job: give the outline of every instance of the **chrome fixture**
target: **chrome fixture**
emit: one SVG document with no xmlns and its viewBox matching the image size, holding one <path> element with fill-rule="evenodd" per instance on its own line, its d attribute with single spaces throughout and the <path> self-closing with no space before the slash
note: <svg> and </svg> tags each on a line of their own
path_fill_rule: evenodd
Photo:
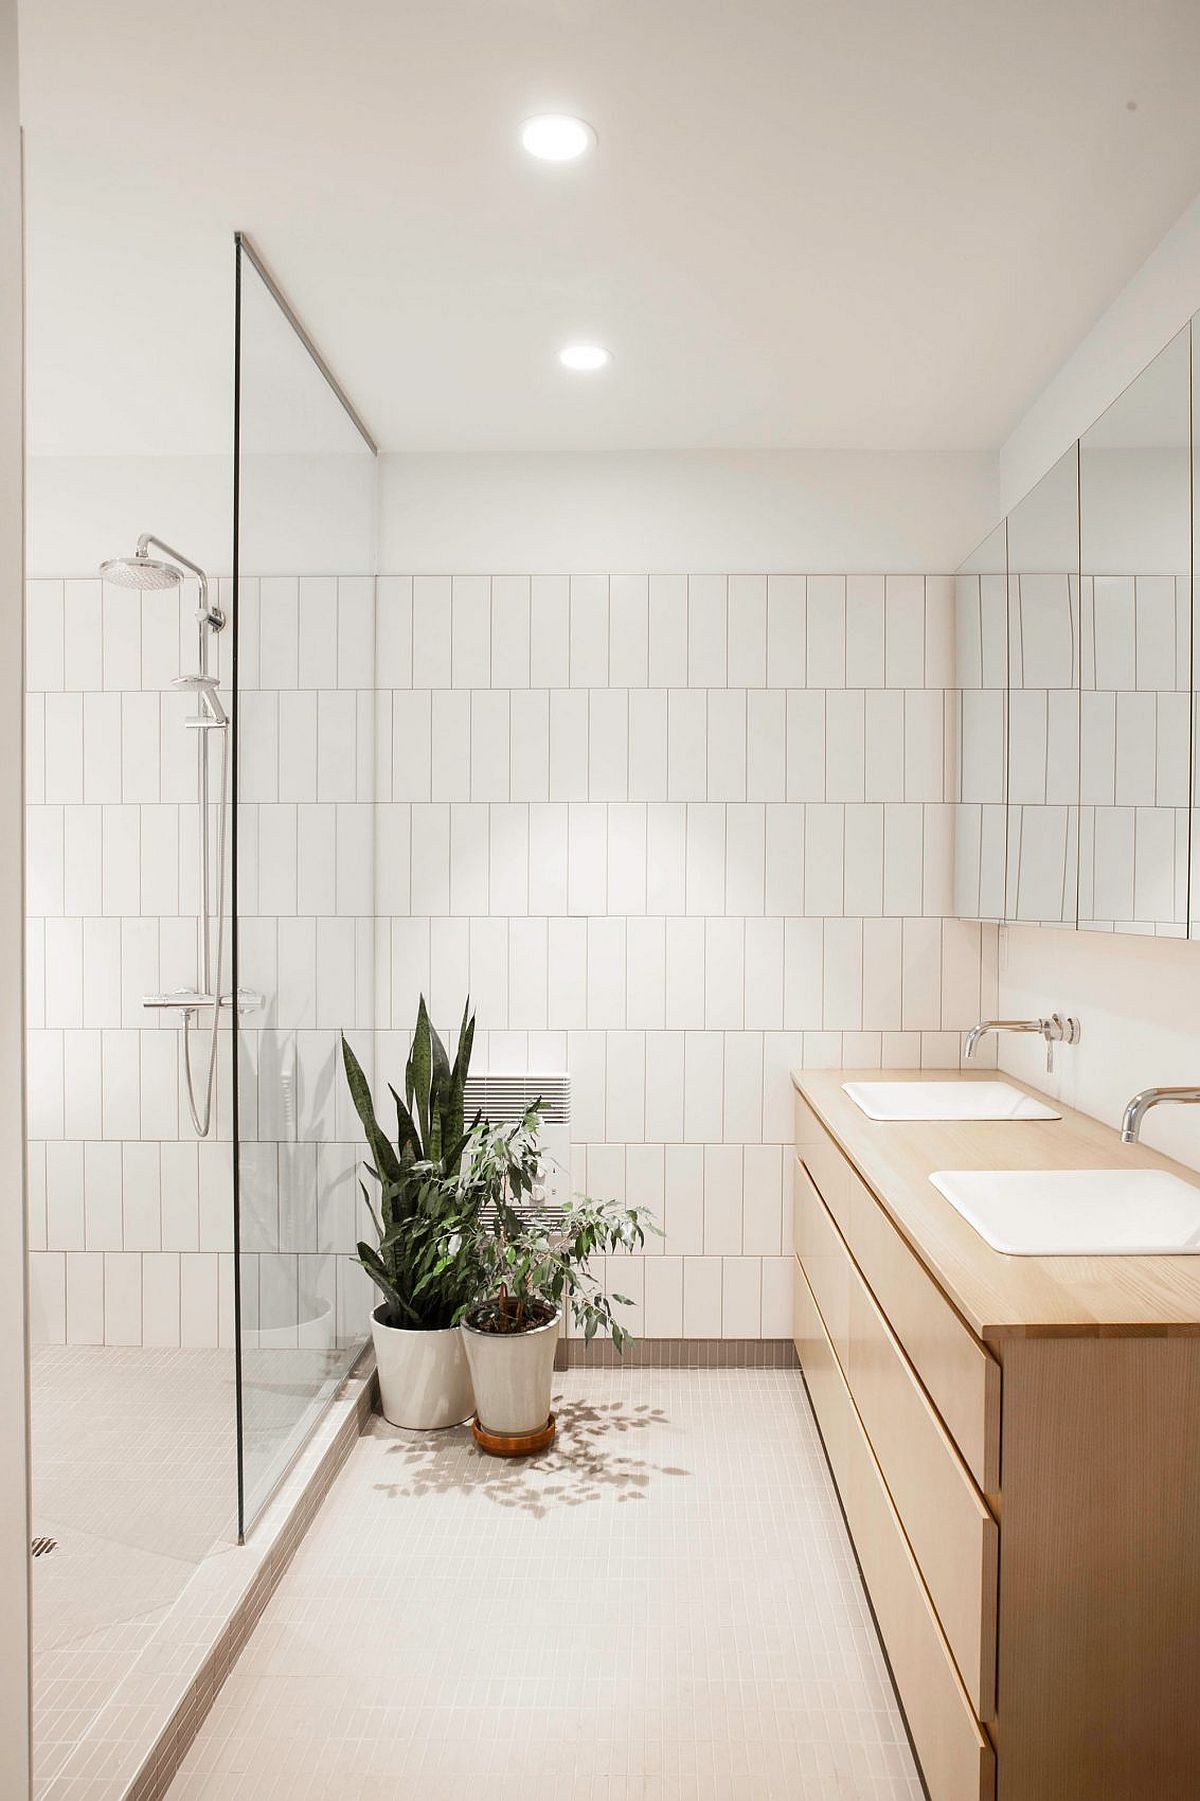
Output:
<svg viewBox="0 0 1200 1801">
<path fill-rule="evenodd" d="M 1171 1087 L 1152 1087 L 1138 1093 L 1130 1100 L 1124 1111 L 1120 1133 L 1122 1143 L 1133 1143 L 1139 1140 L 1141 1125 L 1146 1113 L 1161 1103 L 1200 1104 L 1200 1086 L 1175 1086 Z"/>
<path fill-rule="evenodd" d="M 1025 1020 L 987 1020 L 979 1022 L 967 1035 L 966 1055 L 969 1060 L 974 1057 L 980 1042 L 988 1033 L 1008 1032 L 1035 1033 L 1041 1036 L 1046 1044 L 1046 1069 L 1049 1074 L 1053 1068 L 1053 1048 L 1055 1043 L 1063 1042 L 1072 1045 L 1078 1043 L 1081 1032 L 1079 1020 L 1055 1012 L 1052 1016 Z"/>
<path fill-rule="evenodd" d="M 147 1009 L 176 1009 L 182 1018 L 184 1063 L 189 1109 L 197 1136 L 206 1137 L 211 1129 L 221 1007 L 231 1003 L 222 995 L 226 929 L 226 869 L 230 719 L 218 695 L 218 679 L 209 670 L 210 635 L 225 628 L 225 614 L 211 601 L 208 576 L 200 566 L 151 533 L 139 536 L 134 556 L 113 558 L 100 565 L 101 578 L 123 588 L 156 592 L 180 587 L 186 569 L 198 579 L 200 603 L 195 615 L 198 637 L 198 671 L 175 678 L 171 686 L 197 696 L 197 713 L 184 724 L 197 733 L 197 795 L 200 907 L 197 925 L 197 978 L 192 987 L 144 998 Z M 207 1065 L 200 1094 L 192 1066 L 191 1028 L 200 1010 L 212 1009 Z M 210 819 L 209 737 L 215 731 L 220 737 L 219 791 L 215 827 Z M 150 546 L 164 553 L 164 561 L 149 557 Z"/>
</svg>

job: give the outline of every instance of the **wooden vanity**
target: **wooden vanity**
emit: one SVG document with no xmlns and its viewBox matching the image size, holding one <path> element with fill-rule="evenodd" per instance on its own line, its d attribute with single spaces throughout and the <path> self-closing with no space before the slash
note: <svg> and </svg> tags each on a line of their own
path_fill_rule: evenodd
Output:
<svg viewBox="0 0 1200 1801">
<path fill-rule="evenodd" d="M 1079 1113 L 1044 1122 L 871 1122 L 844 1093 L 843 1080 L 930 1080 L 930 1071 L 795 1072 L 795 1340 L 820 1428 L 932 1801 L 1188 1801 L 1200 1795 L 1200 1257 L 1013 1257 L 994 1251 L 927 1180 L 933 1170 L 1154 1167 L 1198 1177 Z"/>
</svg>

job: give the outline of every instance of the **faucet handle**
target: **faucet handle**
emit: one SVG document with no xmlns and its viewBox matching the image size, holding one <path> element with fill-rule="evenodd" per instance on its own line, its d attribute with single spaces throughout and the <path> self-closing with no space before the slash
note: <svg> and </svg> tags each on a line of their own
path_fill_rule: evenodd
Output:
<svg viewBox="0 0 1200 1801">
<path fill-rule="evenodd" d="M 1079 1041 L 1081 1030 L 1079 1021 L 1072 1016 L 1065 1017 L 1056 1012 L 1049 1019 L 1042 1022 L 1043 1035 L 1046 1043 L 1046 1074 L 1052 1073 L 1054 1065 L 1054 1046 L 1057 1041 L 1073 1045 Z"/>
</svg>

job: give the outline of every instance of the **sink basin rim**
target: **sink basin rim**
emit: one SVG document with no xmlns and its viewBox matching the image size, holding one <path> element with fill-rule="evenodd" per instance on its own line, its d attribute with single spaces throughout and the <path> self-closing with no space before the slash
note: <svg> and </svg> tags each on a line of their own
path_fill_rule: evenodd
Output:
<svg viewBox="0 0 1200 1801">
<path fill-rule="evenodd" d="M 1052 1107 L 1002 1079 L 973 1081 L 950 1078 L 908 1081 L 850 1081 L 842 1083 L 843 1091 L 869 1120 L 887 1123 L 931 1123 L 978 1122 L 1027 1123 L 1033 1121 L 1060 1120 L 1063 1116 Z M 924 1098 L 926 1105 L 904 1107 L 902 1098 L 911 1095 Z M 947 1097 L 938 1104 L 934 1094 Z"/>
<path fill-rule="evenodd" d="M 1152 1256 L 1191 1256 L 1200 1254 L 1200 1184 L 1189 1182 L 1164 1169 L 1133 1168 L 1062 1170 L 941 1170 L 932 1172 L 928 1180 L 986 1244 L 1005 1255 L 1040 1257 Z M 1157 1238 L 1145 1215 L 1156 1210 L 1163 1214 Z M 1061 1200 L 1056 1210 L 1052 1196 L 1056 1188 Z"/>
</svg>

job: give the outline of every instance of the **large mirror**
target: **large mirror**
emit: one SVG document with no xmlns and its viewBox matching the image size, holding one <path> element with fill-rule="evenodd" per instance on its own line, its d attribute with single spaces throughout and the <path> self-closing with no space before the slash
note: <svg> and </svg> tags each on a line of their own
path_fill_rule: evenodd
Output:
<svg viewBox="0 0 1200 1801">
<path fill-rule="evenodd" d="M 1186 934 L 1189 794 L 1189 721 L 1191 674 L 1190 575 L 1190 333 L 1185 329 L 1142 373 L 1080 440 L 1080 526 L 1082 589 L 1079 928 L 1174 936 Z"/>
<path fill-rule="evenodd" d="M 955 695 L 958 754 L 954 780 L 955 898 L 959 917 L 1000 921 L 1005 915 L 1008 677 L 1006 524 L 1002 521 L 963 566 L 955 581 Z"/>
<path fill-rule="evenodd" d="M 1079 624 L 1078 447 L 1073 447 L 1008 516 L 1008 784 L 1005 918 L 1015 922 L 1074 926 L 1077 914 L 1079 754 Z"/>
</svg>

